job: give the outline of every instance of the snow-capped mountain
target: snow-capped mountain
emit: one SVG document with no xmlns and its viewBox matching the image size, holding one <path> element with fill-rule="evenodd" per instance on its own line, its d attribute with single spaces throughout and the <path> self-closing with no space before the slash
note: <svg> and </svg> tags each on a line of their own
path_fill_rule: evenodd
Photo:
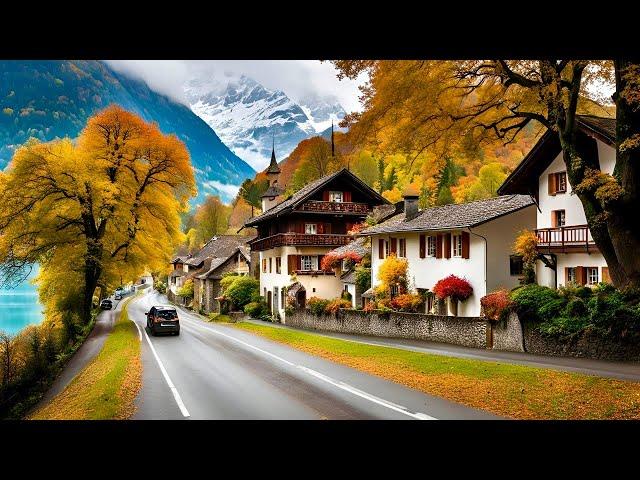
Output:
<svg viewBox="0 0 640 480">
<path fill-rule="evenodd" d="M 189 81 L 185 86 L 185 94 L 192 110 L 208 124 L 212 127 L 225 144 L 237 155 L 259 170 L 266 166 L 270 157 L 272 141 L 275 141 L 276 152 L 279 159 L 283 159 L 291 153 L 298 143 L 302 140 L 321 133 L 331 126 L 332 119 L 336 123 L 344 117 L 345 111 L 335 98 L 310 95 L 296 103 L 281 90 L 270 90 L 247 76 L 226 73 L 221 77 L 197 78 Z"/>
</svg>

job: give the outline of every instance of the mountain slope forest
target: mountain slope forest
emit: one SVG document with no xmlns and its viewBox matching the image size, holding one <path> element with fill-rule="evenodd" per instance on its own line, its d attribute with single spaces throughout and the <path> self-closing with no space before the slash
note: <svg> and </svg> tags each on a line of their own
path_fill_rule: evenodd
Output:
<svg viewBox="0 0 640 480">
<path fill-rule="evenodd" d="M 199 194 L 192 204 L 200 203 L 206 194 L 218 194 L 228 202 L 234 197 L 235 186 L 256 174 L 254 170 L 225 146 L 211 128 L 187 107 L 151 90 L 145 83 L 116 72 L 103 62 L 92 61 L 0 61 L 0 170 L 6 166 L 18 145 L 24 144 L 31 136 L 44 141 L 67 136 L 75 138 L 91 115 L 113 103 L 139 115 L 145 120 L 157 122 L 163 133 L 176 133 L 187 146 L 196 172 Z"/>
</svg>

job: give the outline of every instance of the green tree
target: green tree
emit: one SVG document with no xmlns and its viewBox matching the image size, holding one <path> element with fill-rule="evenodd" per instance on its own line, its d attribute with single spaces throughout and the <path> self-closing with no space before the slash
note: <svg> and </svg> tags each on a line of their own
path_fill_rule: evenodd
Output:
<svg viewBox="0 0 640 480">
<path fill-rule="evenodd" d="M 247 179 L 242 184 L 239 191 L 239 197 L 245 200 L 245 202 L 251 206 L 252 212 L 252 217 L 254 214 L 254 208 L 260 209 L 261 207 L 262 196 L 269 186 L 269 180 L 253 180 Z"/>
</svg>

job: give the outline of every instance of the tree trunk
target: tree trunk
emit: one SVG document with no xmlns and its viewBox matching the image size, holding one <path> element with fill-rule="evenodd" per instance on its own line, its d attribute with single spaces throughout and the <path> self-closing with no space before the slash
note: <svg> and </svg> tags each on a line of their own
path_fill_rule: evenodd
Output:
<svg viewBox="0 0 640 480">
<path fill-rule="evenodd" d="M 607 222 L 608 230 L 614 250 L 622 267 L 619 272 L 610 270 L 612 281 L 621 288 L 640 288 L 640 227 L 638 217 L 640 178 L 640 103 L 637 97 L 640 89 L 640 62 L 627 60 L 615 60 L 616 90 L 614 97 L 616 104 L 616 164 L 614 171 L 614 176 L 622 189 L 621 195 L 611 205 Z"/>
<path fill-rule="evenodd" d="M 89 323 L 91 318 L 92 302 L 95 290 L 99 282 L 102 271 L 98 259 L 101 258 L 102 249 L 97 245 L 90 243 L 89 249 L 85 258 L 84 275 L 84 287 L 83 291 L 82 304 L 80 307 L 80 312 L 82 323 L 85 325 Z"/>
</svg>

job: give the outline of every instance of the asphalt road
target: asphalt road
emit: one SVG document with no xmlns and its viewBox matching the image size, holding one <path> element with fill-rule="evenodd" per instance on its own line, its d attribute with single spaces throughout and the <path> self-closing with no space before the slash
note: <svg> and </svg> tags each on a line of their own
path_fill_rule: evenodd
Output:
<svg viewBox="0 0 640 480">
<path fill-rule="evenodd" d="M 167 304 L 166 297 L 150 291 L 129 304 L 129 316 L 138 326 L 142 341 L 143 385 L 137 400 L 137 410 L 133 419 L 414 419 L 422 420 L 443 419 L 496 419 L 493 415 L 410 389 L 389 381 L 325 360 L 231 327 L 206 322 L 180 309 L 181 335 L 152 337 L 146 330 L 145 312 L 154 304 Z"/>
</svg>

